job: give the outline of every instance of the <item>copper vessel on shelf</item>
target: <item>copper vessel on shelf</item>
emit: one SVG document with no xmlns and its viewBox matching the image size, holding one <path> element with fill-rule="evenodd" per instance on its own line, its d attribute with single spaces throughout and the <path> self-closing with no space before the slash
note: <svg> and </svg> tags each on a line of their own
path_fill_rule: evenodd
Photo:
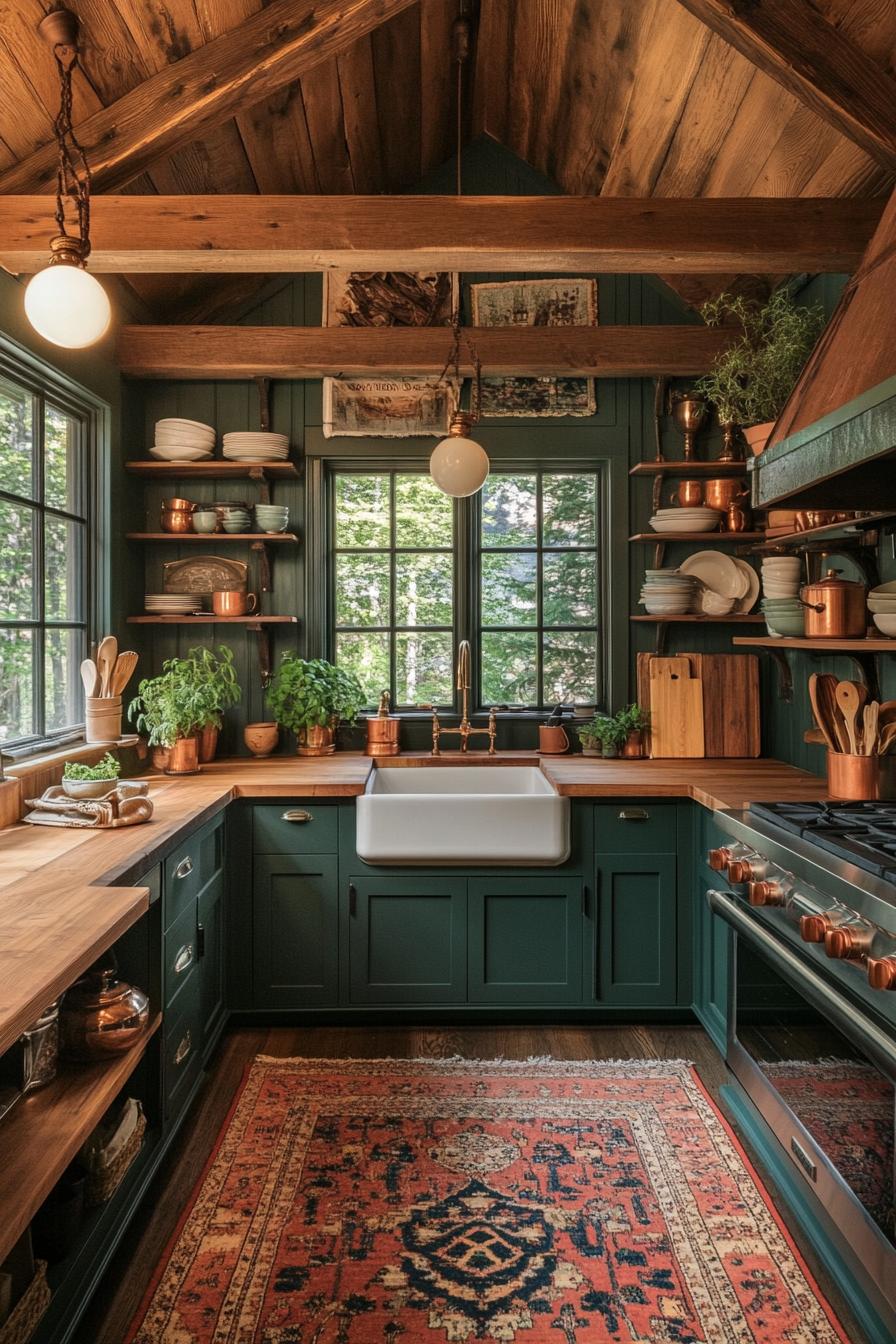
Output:
<svg viewBox="0 0 896 1344">
<path fill-rule="evenodd" d="M 860 801 L 878 799 L 880 790 L 880 758 L 876 755 L 857 755 L 828 751 L 826 756 L 827 766 L 827 785 L 829 793 L 835 798 Z"/>
<path fill-rule="evenodd" d="M 136 1043 L 145 1032 L 149 1017 L 149 999 L 143 991 L 118 979 L 116 966 L 110 962 L 93 968 L 66 992 L 60 1013 L 60 1038 L 63 1051 L 71 1058 L 87 1060 L 101 1059 L 123 1053 Z"/>
<path fill-rule="evenodd" d="M 746 492 L 746 482 L 741 479 L 730 477 L 710 479 L 703 483 L 704 502 L 706 506 L 720 511 L 725 512 L 730 504 Z"/>
<path fill-rule="evenodd" d="M 400 743 L 399 739 L 400 721 L 398 717 L 389 714 L 390 694 L 389 690 L 382 690 L 377 715 L 368 717 L 366 721 L 367 727 L 367 738 L 365 754 L 371 758 L 397 756 L 400 752 Z"/>
<path fill-rule="evenodd" d="M 695 441 L 698 434 L 706 422 L 708 412 L 705 398 L 689 395 L 674 399 L 672 407 L 672 417 L 675 424 L 684 437 L 684 460 L 688 462 L 696 460 Z"/>
<path fill-rule="evenodd" d="M 298 741 L 297 754 L 301 756 L 318 757 L 330 755 L 335 752 L 335 728 L 331 726 L 320 726 L 314 725 L 301 730 L 298 734 Z"/>
<path fill-rule="evenodd" d="M 829 569 L 826 576 L 818 582 L 804 585 L 801 591 L 801 600 L 806 608 L 805 619 L 805 633 L 808 638 L 830 638 L 839 639 L 864 638 L 867 629 L 866 584 L 843 579 L 837 569 Z"/>
<path fill-rule="evenodd" d="M 193 531 L 193 514 L 195 507 L 194 503 L 184 499 L 174 498 L 162 501 L 160 516 L 160 522 L 161 530 L 172 533 L 188 533 Z"/>
<path fill-rule="evenodd" d="M 698 480 L 687 479 L 680 482 L 677 488 L 677 503 L 684 508 L 696 507 L 703 503 L 703 483 Z"/>
</svg>

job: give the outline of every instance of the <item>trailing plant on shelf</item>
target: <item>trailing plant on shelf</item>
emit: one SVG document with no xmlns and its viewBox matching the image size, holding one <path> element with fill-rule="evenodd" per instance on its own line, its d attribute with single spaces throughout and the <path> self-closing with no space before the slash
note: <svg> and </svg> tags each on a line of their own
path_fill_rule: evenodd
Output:
<svg viewBox="0 0 896 1344">
<path fill-rule="evenodd" d="M 703 305 L 700 313 L 710 327 L 732 322 L 740 329 L 740 336 L 716 357 L 708 373 L 697 381 L 693 390 L 713 403 L 722 426 L 740 425 L 744 430 L 768 426 L 768 432 L 749 437 L 754 452 L 761 452 L 776 420 L 790 395 L 808 356 L 824 324 L 824 315 L 821 306 L 799 307 L 794 303 L 786 287 L 775 290 L 764 304 L 727 291 Z"/>
<path fill-rule="evenodd" d="M 324 660 L 304 660 L 286 651 L 268 689 L 268 701 L 279 725 L 295 733 L 298 739 L 299 755 L 329 755 L 334 749 L 334 731 L 340 721 L 353 723 L 368 700 L 355 675 Z"/>
</svg>

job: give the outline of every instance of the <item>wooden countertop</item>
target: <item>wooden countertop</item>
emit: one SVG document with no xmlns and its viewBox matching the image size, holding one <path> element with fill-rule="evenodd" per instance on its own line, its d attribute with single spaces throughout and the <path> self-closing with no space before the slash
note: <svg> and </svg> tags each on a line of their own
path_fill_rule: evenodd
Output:
<svg viewBox="0 0 896 1344">
<path fill-rule="evenodd" d="M 99 831 L 34 827 L 23 823 L 0 831 L 0 1052 L 4 1051 L 30 1022 L 148 909 L 148 890 L 132 881 L 177 844 L 178 836 L 222 811 L 233 798 L 352 797 L 363 792 L 373 763 L 362 755 L 344 753 L 321 759 L 278 757 L 263 761 L 240 759 L 206 765 L 198 777 L 149 776 L 155 815 L 149 823 L 129 828 Z M 541 758 L 541 767 L 561 794 L 576 797 L 687 797 L 710 809 L 739 807 L 752 800 L 820 799 L 825 795 L 823 781 L 779 762 L 764 760 L 632 761 L 577 757 Z M 498 764 L 533 764 L 540 758 L 524 753 L 500 753 Z M 404 766 L 433 764 L 428 756 L 407 754 L 396 761 Z M 433 768 L 461 764 L 458 752 L 446 752 Z M 470 752 L 469 763 L 489 763 L 485 753 Z"/>
</svg>

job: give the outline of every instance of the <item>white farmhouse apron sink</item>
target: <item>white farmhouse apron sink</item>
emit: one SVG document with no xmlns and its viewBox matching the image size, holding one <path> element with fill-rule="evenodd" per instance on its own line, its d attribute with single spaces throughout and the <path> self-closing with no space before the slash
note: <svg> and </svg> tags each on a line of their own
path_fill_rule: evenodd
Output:
<svg viewBox="0 0 896 1344">
<path fill-rule="evenodd" d="M 368 863 L 397 865 L 512 866 L 556 866 L 567 860 L 570 850 L 570 800 L 560 796 L 538 768 L 518 765 L 434 765 L 419 767 L 377 767 L 371 774 L 365 793 L 356 799 L 357 854 Z"/>
</svg>

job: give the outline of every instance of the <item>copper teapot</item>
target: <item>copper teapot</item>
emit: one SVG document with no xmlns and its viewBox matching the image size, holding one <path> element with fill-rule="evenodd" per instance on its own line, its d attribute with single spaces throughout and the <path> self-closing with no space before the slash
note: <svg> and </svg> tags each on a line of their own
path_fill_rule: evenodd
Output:
<svg viewBox="0 0 896 1344">
<path fill-rule="evenodd" d="M 143 991 L 118 979 L 115 964 L 108 962 L 92 968 L 66 992 L 60 1014 L 60 1034 L 62 1048 L 69 1057 L 88 1060 L 100 1059 L 127 1051 L 145 1032 L 149 1016 L 149 999 Z"/>
<path fill-rule="evenodd" d="M 867 625 L 866 597 L 867 589 L 863 583 L 842 579 L 839 570 L 829 569 L 825 577 L 817 582 L 805 585 L 801 592 L 801 601 L 806 608 L 805 633 L 808 638 L 861 638 L 865 636 Z"/>
</svg>

